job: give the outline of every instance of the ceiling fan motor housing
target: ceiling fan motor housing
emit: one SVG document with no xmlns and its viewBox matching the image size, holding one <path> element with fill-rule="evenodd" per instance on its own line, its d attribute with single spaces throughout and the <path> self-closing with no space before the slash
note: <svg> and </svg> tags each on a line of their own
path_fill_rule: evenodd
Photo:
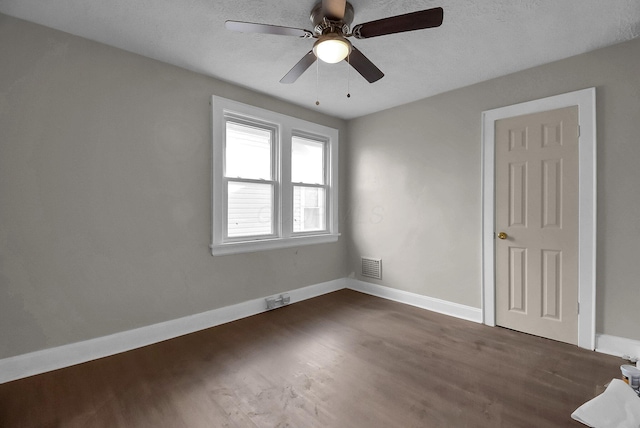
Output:
<svg viewBox="0 0 640 428">
<path fill-rule="evenodd" d="M 328 33 L 335 33 L 348 34 L 350 29 L 350 25 L 353 21 L 354 15 L 354 10 L 352 5 L 348 2 L 346 2 L 344 15 L 342 19 L 338 20 L 332 20 L 323 14 L 322 3 L 321 1 L 320 3 L 316 4 L 312 10 L 310 16 L 310 20 L 313 25 L 313 31 L 318 36 Z"/>
</svg>

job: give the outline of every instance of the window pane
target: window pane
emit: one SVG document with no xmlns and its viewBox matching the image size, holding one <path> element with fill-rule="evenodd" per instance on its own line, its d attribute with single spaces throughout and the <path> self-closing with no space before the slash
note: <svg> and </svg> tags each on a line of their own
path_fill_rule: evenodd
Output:
<svg viewBox="0 0 640 428">
<path fill-rule="evenodd" d="M 233 237 L 267 235 L 273 234 L 273 185 L 269 184 L 228 182 L 228 228 L 227 232 L 229 237 Z"/>
<path fill-rule="evenodd" d="M 298 183 L 319 184 L 325 184 L 324 159 L 324 151 L 325 143 L 294 136 L 292 139 L 292 182 Z"/>
<path fill-rule="evenodd" d="M 271 156 L 272 132 L 268 129 L 259 128 L 233 122 L 226 121 L 225 171 L 225 176 L 232 178 L 243 178 L 272 180 L 272 175 L 271 167 L 272 165 Z"/>
<path fill-rule="evenodd" d="M 294 186 L 294 207 L 293 232 L 304 232 L 311 231 L 326 230 L 326 204 L 325 189 L 321 188 L 314 188 L 298 186 Z"/>
</svg>

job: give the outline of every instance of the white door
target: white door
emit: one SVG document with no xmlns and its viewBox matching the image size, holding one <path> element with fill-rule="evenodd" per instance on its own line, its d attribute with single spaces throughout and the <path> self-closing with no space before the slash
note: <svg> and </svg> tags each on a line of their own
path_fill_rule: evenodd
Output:
<svg viewBox="0 0 640 428">
<path fill-rule="evenodd" d="M 495 199 L 496 233 L 495 257 L 496 279 L 496 324 L 516 330 L 573 344 L 578 344 L 578 138 L 578 106 L 496 120 L 495 125 L 496 194 Z"/>
</svg>

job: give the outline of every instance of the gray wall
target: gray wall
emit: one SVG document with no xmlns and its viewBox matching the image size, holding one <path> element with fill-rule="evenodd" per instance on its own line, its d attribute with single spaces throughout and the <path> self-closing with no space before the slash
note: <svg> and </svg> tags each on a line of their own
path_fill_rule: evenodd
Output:
<svg viewBox="0 0 640 428">
<path fill-rule="evenodd" d="M 341 277 L 358 270 L 360 256 L 383 257 L 383 285 L 480 308 L 481 111 L 596 85 L 598 100 L 598 224 L 597 331 L 640 340 L 636 307 L 640 297 L 640 192 L 636 191 L 640 181 L 640 39 L 454 91 L 347 123 L 204 76 L 0 14 L 0 300 L 0 358 L 123 331 Z M 342 135 L 341 154 L 343 236 L 338 243 L 223 257 L 209 256 L 210 218 L 210 138 L 209 97 L 214 94 L 338 128 Z"/>
<path fill-rule="evenodd" d="M 597 277 L 597 332 L 640 340 L 638 305 L 640 301 L 640 101 L 640 38 L 632 41 L 503 77 L 353 120 L 349 124 L 349 166 L 347 176 L 350 206 L 349 241 L 352 264 L 356 272 L 360 256 L 382 257 L 383 261 L 384 285 L 475 307 L 481 307 L 481 111 L 591 87 L 597 87 L 598 166 Z"/>
<path fill-rule="evenodd" d="M 210 241 L 210 188 L 211 164 L 210 97 L 214 94 L 338 128 L 344 137 L 347 123 L 207 77 L 40 26 L 0 15 L 0 220 L 0 358 L 110 334 L 346 276 L 348 272 L 345 239 L 337 243 L 242 255 L 211 257 L 208 246 Z"/>
</svg>

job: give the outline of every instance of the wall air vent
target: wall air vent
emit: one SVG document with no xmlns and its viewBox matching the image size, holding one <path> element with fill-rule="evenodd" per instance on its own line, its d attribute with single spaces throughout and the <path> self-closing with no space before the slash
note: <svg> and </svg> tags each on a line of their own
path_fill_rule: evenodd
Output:
<svg viewBox="0 0 640 428">
<path fill-rule="evenodd" d="M 381 279 L 381 259 L 370 258 L 366 257 L 362 257 L 362 265 L 361 272 L 362 276 L 370 277 L 377 279 Z"/>
</svg>

